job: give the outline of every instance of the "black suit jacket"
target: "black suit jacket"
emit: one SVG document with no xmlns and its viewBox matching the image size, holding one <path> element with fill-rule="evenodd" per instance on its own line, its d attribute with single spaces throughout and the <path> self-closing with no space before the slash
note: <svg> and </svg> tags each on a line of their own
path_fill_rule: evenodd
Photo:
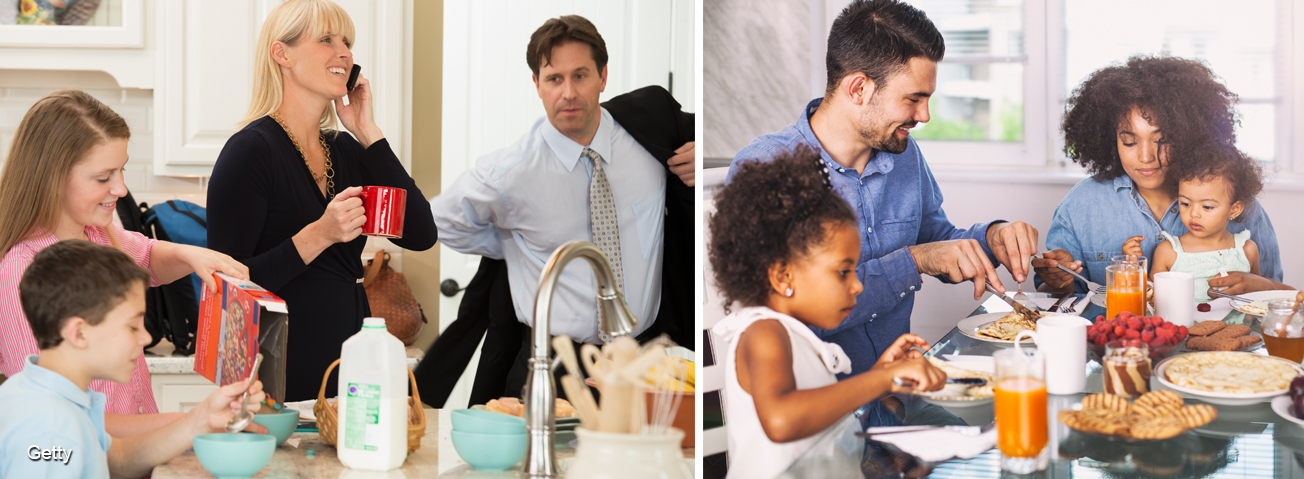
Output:
<svg viewBox="0 0 1304 479">
<path fill-rule="evenodd" d="M 695 348 L 695 312 L 693 300 L 694 232 L 695 190 L 669 171 L 668 161 L 680 146 L 695 139 L 695 115 L 685 112 L 669 92 L 659 86 L 649 86 L 613 98 L 602 104 L 619 124 L 664 167 L 667 177 L 663 247 L 662 291 L 657 317 L 649 332 L 667 334 L 677 343 L 691 349 Z M 504 395 L 517 396 L 519 385 L 507 385 L 507 377 L 517 358 L 522 341 L 529 329 L 516 318 L 511 303 L 505 261 L 482 257 L 480 267 L 465 292 L 458 311 L 458 317 L 433 344 L 414 373 L 424 402 L 441 408 L 473 354 L 481 336 L 486 334 L 470 404 L 481 404 Z"/>
</svg>

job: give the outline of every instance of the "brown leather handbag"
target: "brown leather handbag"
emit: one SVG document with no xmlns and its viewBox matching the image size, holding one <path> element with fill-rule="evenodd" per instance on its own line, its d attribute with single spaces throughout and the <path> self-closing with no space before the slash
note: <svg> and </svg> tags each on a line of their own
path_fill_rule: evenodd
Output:
<svg viewBox="0 0 1304 479">
<path fill-rule="evenodd" d="M 406 345 L 410 345 L 415 342 L 424 324 L 428 322 L 405 279 L 404 275 L 393 270 L 388 264 L 390 255 L 382 250 L 376 252 L 375 257 L 367 263 L 363 283 L 373 317 L 385 318 L 387 330 Z"/>
</svg>

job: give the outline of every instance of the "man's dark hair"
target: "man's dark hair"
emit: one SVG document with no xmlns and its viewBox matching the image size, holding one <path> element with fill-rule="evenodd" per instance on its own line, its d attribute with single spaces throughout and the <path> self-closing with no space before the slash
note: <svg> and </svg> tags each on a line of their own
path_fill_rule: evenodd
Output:
<svg viewBox="0 0 1304 479">
<path fill-rule="evenodd" d="M 598 71 L 593 73 L 600 75 L 607 64 L 608 58 L 605 42 L 593 24 L 584 17 L 576 15 L 568 15 L 548 20 L 532 34 L 527 49 L 527 63 L 536 78 L 541 67 L 549 64 L 553 48 L 572 42 L 579 42 L 587 44 L 591 47 L 591 55 L 595 62 Z"/>
<path fill-rule="evenodd" d="M 1153 126 L 1162 132 L 1163 159 L 1167 157 L 1165 187 L 1176 193 L 1177 175 L 1169 173 L 1169 166 L 1179 166 L 1189 159 L 1208 156 L 1205 148 L 1234 149 L 1237 118 L 1235 107 L 1237 96 L 1223 85 L 1208 66 L 1201 61 L 1168 56 L 1133 56 L 1123 64 L 1110 66 L 1093 72 L 1070 96 L 1061 129 L 1065 136 L 1065 154 L 1099 180 L 1110 180 L 1126 174 L 1118 154 L 1117 137 L 1120 126 L 1127 122 L 1129 113 L 1134 107 Z"/>
<path fill-rule="evenodd" d="M 788 264 L 807 255 L 813 247 L 822 245 L 831 238 L 832 227 L 844 225 L 857 226 L 856 215 L 846 201 L 831 189 L 819 154 L 803 145 L 795 150 L 782 154 L 770 162 L 754 161 L 743 163 L 734 178 L 716 196 L 716 211 L 710 218 L 709 258 L 718 290 L 728 306 L 737 301 L 744 307 L 764 305 L 771 291 L 768 273 L 773 264 Z"/>
<path fill-rule="evenodd" d="M 82 240 L 69 240 L 56 243 L 37 253 L 19 282 L 20 301 L 25 315 L 40 349 L 51 348 L 63 342 L 60 330 L 68 319 L 78 316 L 93 326 L 101 323 L 109 311 L 118 306 L 137 285 L 144 287 L 149 285 L 150 274 L 124 253 L 113 248 Z"/>
<path fill-rule="evenodd" d="M 828 39 L 826 57 L 827 82 L 826 99 L 831 98 L 844 77 L 857 73 L 863 73 L 874 82 L 876 91 L 885 87 L 888 78 L 903 69 L 912 58 L 923 57 L 934 62 L 940 62 L 946 52 L 943 37 L 925 13 L 910 5 L 894 0 L 855 0 L 842 11 L 832 25 Z"/>
</svg>

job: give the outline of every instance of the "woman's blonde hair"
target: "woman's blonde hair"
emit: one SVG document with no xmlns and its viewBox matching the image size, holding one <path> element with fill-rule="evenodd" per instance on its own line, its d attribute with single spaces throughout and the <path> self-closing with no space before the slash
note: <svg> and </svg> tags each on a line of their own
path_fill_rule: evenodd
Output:
<svg viewBox="0 0 1304 479">
<path fill-rule="evenodd" d="M 85 158 L 94 147 L 118 139 L 130 139 L 130 131 L 124 119 L 102 102 L 80 90 L 59 90 L 37 101 L 20 122 L 0 177 L 0 255 L 6 254 L 16 244 L 24 240 L 39 227 L 52 232 L 57 225 L 65 196 L 65 188 L 72 169 Z M 110 230 L 104 230 L 114 247 L 118 247 L 118 240 Z"/>
<path fill-rule="evenodd" d="M 271 56 L 271 45 L 278 40 L 292 47 L 305 37 L 310 38 L 325 32 L 337 33 L 343 37 L 351 47 L 355 32 L 353 23 L 345 10 L 330 0 L 289 0 L 273 9 L 264 22 L 259 35 L 254 62 L 253 97 L 246 117 L 240 122 L 243 126 L 272 113 L 280 108 L 283 98 L 283 80 L 279 65 Z M 327 104 L 320 117 L 319 124 L 322 129 L 337 130 L 337 121 L 332 103 Z"/>
</svg>

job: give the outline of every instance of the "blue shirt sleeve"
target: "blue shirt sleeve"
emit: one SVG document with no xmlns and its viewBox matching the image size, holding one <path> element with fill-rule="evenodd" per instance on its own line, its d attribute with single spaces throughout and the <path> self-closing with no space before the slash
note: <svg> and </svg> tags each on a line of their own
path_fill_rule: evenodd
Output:
<svg viewBox="0 0 1304 479">
<path fill-rule="evenodd" d="M 986 240 L 986 234 L 989 227 L 1005 220 L 996 220 L 984 223 L 977 223 L 966 229 L 958 229 L 949 220 L 942 207 L 943 195 L 928 165 L 920 158 L 922 214 L 919 232 L 916 244 L 962 239 L 973 239 L 977 241 L 994 267 L 999 265 Z M 950 282 L 946 277 L 938 277 L 939 281 Z"/>
<path fill-rule="evenodd" d="M 429 201 L 441 243 L 458 252 L 466 254 L 475 254 L 495 259 L 504 259 L 503 247 L 495 222 L 499 220 L 501 210 L 506 207 L 502 197 L 493 185 L 488 173 L 478 165 L 463 173 L 446 191 Z"/>
<path fill-rule="evenodd" d="M 1072 254 L 1083 250 L 1067 214 L 1064 201 L 1056 207 L 1051 224 L 1046 236 L 1045 245 L 1048 250 L 1061 249 Z M 1075 279 L 1074 284 L 1074 292 L 1080 294 L 1086 293 L 1086 285 Z M 1038 287 L 1045 282 L 1038 276 L 1034 275 L 1034 286 Z M 1084 267 L 1080 274 L 1090 279 L 1090 269 Z M 1074 257 L 1075 260 L 1082 259 Z"/>
</svg>

